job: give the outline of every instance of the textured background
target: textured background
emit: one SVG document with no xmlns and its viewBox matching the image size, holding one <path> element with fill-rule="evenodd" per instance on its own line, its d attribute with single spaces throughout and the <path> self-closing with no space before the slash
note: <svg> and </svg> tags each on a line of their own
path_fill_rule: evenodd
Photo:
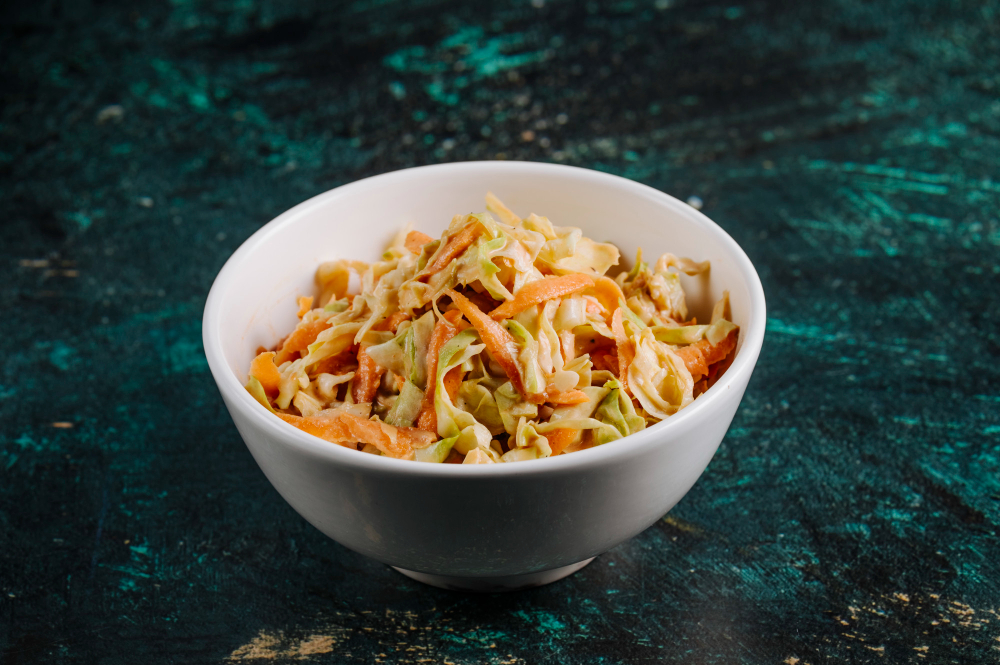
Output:
<svg viewBox="0 0 1000 665">
<path fill-rule="evenodd" d="M 0 662 L 123 663 L 127 662 L 596 663 L 973 663 L 1000 659 L 1000 287 L 1000 74 L 1000 4 L 996 0 L 657 2 L 277 2 L 67 3 L 39 0 L 0 8 L 0 328 L 7 352 L 0 368 Z M 300 519 L 270 487 L 239 439 L 207 370 L 200 343 L 200 312 L 212 279 L 230 253 L 262 223 L 311 195 L 367 175 L 432 162 L 494 158 L 555 161 L 619 173 L 686 199 L 695 195 L 756 261 L 769 301 L 768 338 L 740 412 L 708 472 L 669 517 L 562 583 L 510 596 L 465 596 L 423 587 L 328 540 Z"/>
</svg>

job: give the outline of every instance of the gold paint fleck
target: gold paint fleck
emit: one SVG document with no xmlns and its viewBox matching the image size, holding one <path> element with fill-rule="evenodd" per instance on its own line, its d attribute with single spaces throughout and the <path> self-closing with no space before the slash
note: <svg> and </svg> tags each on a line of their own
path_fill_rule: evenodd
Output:
<svg viewBox="0 0 1000 665">
<path fill-rule="evenodd" d="M 276 658 L 279 654 L 276 648 L 280 643 L 281 632 L 277 636 L 268 634 L 262 630 L 253 640 L 233 651 L 229 658 L 232 661 L 239 660 L 272 659 Z"/>
<path fill-rule="evenodd" d="M 299 645 L 296 653 L 300 656 L 307 656 L 315 654 L 330 653 L 333 649 L 335 643 L 333 637 L 322 635 L 312 635 Z"/>
<path fill-rule="evenodd" d="M 228 660 L 233 661 L 247 661 L 265 659 L 269 660 L 291 658 L 302 660 L 309 659 L 312 655 L 324 654 L 332 652 L 336 643 L 332 636 L 319 634 L 314 634 L 301 640 L 286 640 L 283 631 L 272 634 L 262 630 L 253 640 L 233 651 Z"/>
<path fill-rule="evenodd" d="M 71 422 L 61 421 L 51 422 L 51 427 L 59 429 L 70 429 L 74 427 L 74 424 Z"/>
<path fill-rule="evenodd" d="M 695 535 L 700 535 L 704 534 L 704 530 L 700 527 L 696 525 L 674 517 L 669 514 L 662 519 L 665 523 L 681 531 Z"/>
</svg>

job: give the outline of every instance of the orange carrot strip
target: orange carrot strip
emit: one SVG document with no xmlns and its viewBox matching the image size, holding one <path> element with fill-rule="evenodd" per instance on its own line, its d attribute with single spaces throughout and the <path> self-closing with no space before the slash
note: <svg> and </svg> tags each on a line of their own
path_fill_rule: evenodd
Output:
<svg viewBox="0 0 1000 665">
<path fill-rule="evenodd" d="M 627 336 L 624 329 L 622 312 L 620 307 L 615 309 L 612 318 L 612 331 L 615 335 L 619 367 L 619 378 L 624 390 L 627 394 L 631 394 L 627 381 L 627 371 L 634 357 L 635 353 L 632 343 Z"/>
<path fill-rule="evenodd" d="M 573 405 L 588 402 L 589 399 L 585 393 L 579 390 L 573 390 L 561 392 L 551 383 L 546 388 L 544 392 L 526 396 L 527 400 L 532 403 L 537 404 L 549 403 L 559 405 Z"/>
<path fill-rule="evenodd" d="M 355 349 L 348 349 L 338 354 L 325 358 L 318 362 L 311 372 L 315 375 L 323 373 L 336 374 L 342 374 L 349 368 L 356 366 L 356 359 L 357 353 Z"/>
<path fill-rule="evenodd" d="M 437 427 L 436 412 L 431 403 L 430 407 L 426 401 L 421 405 L 421 410 L 418 416 L 416 426 L 419 430 L 436 433 Z"/>
<path fill-rule="evenodd" d="M 737 338 L 737 331 L 733 330 L 730 334 L 717 345 L 713 347 L 707 339 L 703 339 L 693 344 L 679 348 L 674 352 L 684 361 L 687 368 L 695 381 L 708 374 L 710 366 L 723 360 L 735 349 Z"/>
<path fill-rule="evenodd" d="M 624 300 L 624 296 L 618 284 L 613 280 L 605 276 L 600 276 L 594 279 L 595 283 L 592 293 L 605 308 L 607 312 L 612 313 L 619 307 L 619 299 Z"/>
<path fill-rule="evenodd" d="M 300 319 L 307 313 L 311 310 L 314 298 L 311 296 L 300 296 L 297 301 L 299 308 L 297 315 Z"/>
<path fill-rule="evenodd" d="M 284 421 L 307 433 L 333 443 L 344 444 L 350 443 L 348 430 L 341 422 L 338 417 L 315 417 L 307 418 L 278 412 L 277 416 Z"/>
<path fill-rule="evenodd" d="M 275 364 L 280 365 L 288 360 L 292 360 L 295 354 L 307 348 L 310 344 L 314 343 L 317 337 L 321 332 L 330 327 L 330 324 L 324 320 L 317 320 L 307 324 L 301 324 L 287 337 L 279 350 L 275 359 Z"/>
<path fill-rule="evenodd" d="M 509 318 L 530 307 L 552 299 L 564 297 L 595 285 L 594 278 L 581 274 L 569 274 L 559 277 L 548 277 L 523 285 L 513 299 L 502 304 L 490 313 L 490 317 L 497 321 Z"/>
<path fill-rule="evenodd" d="M 608 353 L 605 348 L 598 349 L 591 353 L 591 358 L 594 370 L 604 370 L 609 371 L 617 376 L 619 369 L 619 365 L 617 353 Z"/>
<path fill-rule="evenodd" d="M 419 254 L 422 250 L 424 245 L 433 240 L 433 237 L 416 230 L 411 230 L 407 235 L 404 242 L 405 247 L 414 254 Z"/>
<path fill-rule="evenodd" d="M 267 394 L 271 395 L 279 393 L 281 377 L 273 360 L 276 354 L 273 352 L 264 352 L 257 355 L 253 360 L 250 367 L 250 375 L 258 379 Z"/>
<path fill-rule="evenodd" d="M 403 459 L 412 459 L 414 448 L 424 447 L 436 439 L 436 435 L 409 427 L 396 427 L 347 413 L 341 413 L 334 416 L 316 416 L 308 418 L 278 413 L 279 418 L 303 431 L 333 443 L 344 444 L 360 443 L 374 445 L 387 456 Z"/>
<path fill-rule="evenodd" d="M 552 456 L 560 454 L 572 441 L 576 433 L 572 428 L 557 428 L 545 434 L 550 448 Z"/>
<path fill-rule="evenodd" d="M 461 315 L 457 310 L 451 310 L 437 321 L 431 335 L 426 358 L 427 374 L 427 387 L 417 422 L 417 428 L 436 433 L 437 429 L 434 399 L 436 384 L 438 358 L 441 348 L 460 331 L 451 321 Z"/>
<path fill-rule="evenodd" d="M 409 312 L 397 311 L 392 314 L 384 318 L 380 321 L 372 326 L 372 330 L 379 331 L 387 331 L 396 332 L 396 331 L 401 323 L 411 318 L 411 314 Z"/>
<path fill-rule="evenodd" d="M 577 390 L 571 390 L 563 392 L 559 392 L 551 383 L 546 389 L 545 396 L 545 401 L 557 405 L 574 405 L 588 402 L 589 398 L 583 391 Z"/>
<path fill-rule="evenodd" d="M 517 362 L 517 347 L 513 336 L 499 323 L 495 321 L 484 313 L 473 303 L 467 298 L 453 290 L 449 290 L 447 294 L 479 333 L 487 348 L 510 379 L 513 385 L 519 393 L 525 394 L 524 385 Z"/>
<path fill-rule="evenodd" d="M 407 427 L 397 427 L 380 422 L 366 419 L 352 414 L 342 413 L 339 417 L 346 425 L 352 436 L 362 443 L 369 443 L 376 446 L 385 455 L 399 459 L 413 459 L 415 443 L 426 445 L 438 437 Z"/>
<path fill-rule="evenodd" d="M 471 325 L 462 318 L 462 312 L 456 309 L 447 311 L 441 316 L 449 323 L 457 328 L 459 333 Z"/>
<path fill-rule="evenodd" d="M 444 384 L 450 399 L 453 402 L 460 388 L 462 381 L 462 368 L 459 366 L 451 369 L 444 377 Z"/>
<path fill-rule="evenodd" d="M 450 239 L 435 260 L 422 271 L 421 276 L 428 276 L 436 273 L 443 269 L 455 258 L 471 245 L 479 234 L 481 229 L 479 222 L 468 225 Z"/>
<path fill-rule="evenodd" d="M 352 386 L 352 395 L 355 403 L 368 403 L 373 401 L 385 368 L 380 367 L 367 353 L 366 347 L 362 347 L 358 354 L 358 369 L 355 375 Z"/>
</svg>

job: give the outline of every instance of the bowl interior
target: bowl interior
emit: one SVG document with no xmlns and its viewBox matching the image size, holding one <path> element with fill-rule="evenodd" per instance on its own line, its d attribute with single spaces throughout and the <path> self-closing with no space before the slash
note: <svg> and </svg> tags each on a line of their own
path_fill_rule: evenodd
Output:
<svg viewBox="0 0 1000 665">
<path fill-rule="evenodd" d="M 248 368 L 258 346 L 271 347 L 296 325 L 296 296 L 315 294 L 314 270 L 322 261 L 338 258 L 376 261 L 395 233 L 409 221 L 415 228 L 438 238 L 455 214 L 484 211 L 486 191 L 491 191 L 523 218 L 532 212 L 548 217 L 556 226 L 576 226 L 594 240 L 614 242 L 622 252 L 622 265 L 630 267 L 640 246 L 648 263 L 665 252 L 713 263 L 709 275 L 682 278 L 691 313 L 706 321 L 713 303 L 728 289 L 734 322 L 747 332 L 754 322 L 751 304 L 756 277 L 745 255 L 722 230 L 692 208 L 651 188 L 620 178 L 578 168 L 528 163 L 476 162 L 409 169 L 363 180 L 322 194 L 290 210 L 260 230 L 238 250 L 224 269 L 217 283 L 220 306 L 213 309 L 217 320 L 205 322 L 217 331 L 214 342 L 220 343 L 225 362 L 240 385 L 246 380 Z M 741 334 L 741 347 L 747 335 Z"/>
</svg>

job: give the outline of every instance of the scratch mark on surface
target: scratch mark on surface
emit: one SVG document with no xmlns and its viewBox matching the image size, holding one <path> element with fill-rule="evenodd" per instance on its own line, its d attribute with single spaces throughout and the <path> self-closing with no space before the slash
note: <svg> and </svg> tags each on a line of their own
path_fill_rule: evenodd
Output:
<svg viewBox="0 0 1000 665">
<path fill-rule="evenodd" d="M 102 536 L 104 523 L 108 506 L 108 479 L 106 475 L 103 485 L 101 508 L 99 514 L 94 546 L 91 562 L 89 578 L 93 579 L 97 565 L 99 549 Z"/>
</svg>

